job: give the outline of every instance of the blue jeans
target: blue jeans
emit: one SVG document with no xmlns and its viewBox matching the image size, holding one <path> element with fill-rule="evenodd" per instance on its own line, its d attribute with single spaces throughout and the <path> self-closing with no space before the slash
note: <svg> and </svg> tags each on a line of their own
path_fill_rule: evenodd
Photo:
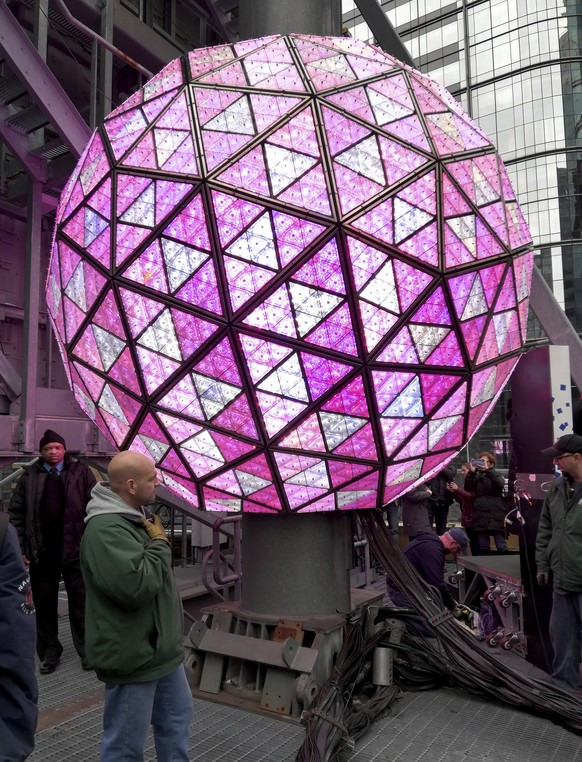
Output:
<svg viewBox="0 0 582 762">
<path fill-rule="evenodd" d="M 183 666 L 181 664 L 175 671 L 158 680 L 140 683 L 106 684 L 103 723 L 104 727 L 100 753 L 100 762 L 142 762 L 150 722 L 152 726 L 158 762 L 189 762 L 189 731 L 193 710 L 192 697 Z"/>
<path fill-rule="evenodd" d="M 507 552 L 507 539 L 504 531 L 479 531 L 477 534 L 480 552 L 481 555 L 489 555 L 490 551 L 490 536 L 493 535 L 495 545 L 498 552 Z"/>
<path fill-rule="evenodd" d="M 549 626 L 550 637 L 554 653 L 552 672 L 552 678 L 560 687 L 574 689 L 578 688 L 581 656 L 582 600 L 582 593 L 560 593 L 553 591 L 553 603 Z"/>
</svg>

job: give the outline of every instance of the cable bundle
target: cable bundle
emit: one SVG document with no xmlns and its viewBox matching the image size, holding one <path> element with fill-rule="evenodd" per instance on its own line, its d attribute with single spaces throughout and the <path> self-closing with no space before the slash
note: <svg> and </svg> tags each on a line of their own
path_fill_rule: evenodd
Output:
<svg viewBox="0 0 582 762">
<path fill-rule="evenodd" d="M 390 706 L 400 693 L 397 687 L 371 686 L 367 681 L 367 667 L 371 662 L 372 652 L 385 633 L 381 631 L 366 639 L 366 616 L 358 616 L 346 625 L 343 645 L 339 653 L 330 678 L 322 689 L 313 708 L 304 713 L 307 724 L 305 739 L 296 757 L 296 762 L 326 762 L 337 757 L 342 748 L 353 745 L 356 739 L 361 736 L 375 719 L 389 710 Z"/>
<path fill-rule="evenodd" d="M 342 748 L 353 745 L 375 719 L 388 711 L 402 689 L 427 690 L 450 684 L 475 692 L 484 693 L 504 702 L 549 718 L 571 730 L 582 731 L 582 708 L 576 697 L 550 684 L 521 674 L 486 651 L 472 634 L 456 623 L 451 613 L 444 606 L 438 591 L 426 584 L 402 554 L 393 547 L 390 535 L 377 511 L 359 511 L 359 517 L 373 552 L 383 565 L 396 587 L 407 596 L 417 613 L 386 607 L 376 619 L 393 618 L 420 619 L 433 625 L 435 637 L 430 639 L 404 630 L 401 642 L 392 642 L 387 629 L 379 629 L 368 638 L 365 614 L 356 616 L 346 625 L 343 645 L 330 678 L 320 693 L 313 708 L 304 714 L 307 724 L 305 740 L 296 757 L 296 762 L 328 762 L 338 758 Z M 393 649 L 395 656 L 393 664 L 393 687 L 373 686 L 368 681 L 373 651 L 379 646 Z"/>
<path fill-rule="evenodd" d="M 526 676 L 501 663 L 483 648 L 473 635 L 457 624 L 451 614 L 444 608 L 438 592 L 426 584 L 402 554 L 392 546 L 390 536 L 378 511 L 359 511 L 359 519 L 366 533 L 372 551 L 383 564 L 388 575 L 394 583 L 407 597 L 416 611 L 434 627 L 435 639 L 424 639 L 424 646 L 432 655 L 432 663 L 441 662 L 444 673 L 448 674 L 451 683 L 469 690 L 482 692 L 508 703 L 550 718 L 572 730 L 582 731 L 582 706 L 579 698 L 549 683 Z"/>
</svg>

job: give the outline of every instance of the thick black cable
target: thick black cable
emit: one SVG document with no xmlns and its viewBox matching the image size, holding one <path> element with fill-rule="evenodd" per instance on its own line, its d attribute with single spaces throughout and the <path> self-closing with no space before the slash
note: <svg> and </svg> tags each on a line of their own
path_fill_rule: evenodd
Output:
<svg viewBox="0 0 582 762">
<path fill-rule="evenodd" d="M 356 693 L 356 687 L 360 684 L 366 663 L 371 660 L 372 652 L 385 633 L 381 629 L 369 638 L 366 633 L 367 621 L 365 615 L 360 615 L 346 624 L 342 648 L 337 657 L 331 676 L 320 692 L 313 707 L 304 714 L 307 725 L 305 739 L 296 756 L 296 762 L 327 762 L 336 758 L 342 748 L 353 743 L 369 726 L 374 719 L 387 711 L 400 692 L 395 686 L 373 686 L 371 696 Z"/>
<path fill-rule="evenodd" d="M 435 639 L 430 645 L 425 640 L 425 646 L 433 651 L 436 657 L 446 662 L 451 682 L 465 689 L 486 693 L 502 701 L 550 718 L 572 730 L 582 730 L 582 707 L 579 698 L 549 683 L 521 674 L 486 651 L 470 632 L 459 626 L 455 619 L 449 616 L 433 590 L 427 586 L 401 553 L 392 546 L 390 536 L 378 511 L 359 511 L 359 519 L 365 531 L 372 550 L 382 563 L 392 581 L 407 597 L 415 609 L 428 621 L 440 622 L 434 625 Z"/>
</svg>

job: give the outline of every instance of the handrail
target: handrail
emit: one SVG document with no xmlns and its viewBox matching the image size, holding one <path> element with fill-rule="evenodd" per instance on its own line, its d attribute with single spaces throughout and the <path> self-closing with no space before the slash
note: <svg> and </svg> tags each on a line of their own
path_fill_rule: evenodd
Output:
<svg viewBox="0 0 582 762">
<path fill-rule="evenodd" d="M 15 479 L 21 476 L 24 472 L 25 467 L 32 465 L 39 460 L 39 456 L 37 456 L 30 461 L 26 463 L 24 463 L 16 470 L 7 476 L 0 480 L 0 488 L 5 484 L 9 483 Z"/>
<path fill-rule="evenodd" d="M 202 560 L 202 581 L 206 589 L 215 597 L 222 601 L 226 599 L 210 584 L 208 569 L 209 563 L 213 559 L 213 578 L 215 583 L 225 589 L 229 589 L 232 585 L 234 588 L 235 600 L 240 600 L 242 591 L 241 568 L 241 515 L 236 515 L 218 518 L 213 524 L 213 548 L 206 552 Z M 233 524 L 234 555 L 232 559 L 228 559 L 222 552 L 220 548 L 220 535 L 223 524 Z"/>
</svg>

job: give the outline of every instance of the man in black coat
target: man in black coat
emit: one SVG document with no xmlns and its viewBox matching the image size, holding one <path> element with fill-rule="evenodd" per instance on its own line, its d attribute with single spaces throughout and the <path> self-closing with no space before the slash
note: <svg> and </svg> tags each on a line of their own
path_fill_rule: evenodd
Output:
<svg viewBox="0 0 582 762">
<path fill-rule="evenodd" d="M 58 636 L 58 594 L 61 575 L 64 581 L 68 599 L 68 611 L 74 645 L 86 670 L 84 617 L 85 609 L 85 589 L 80 567 L 79 554 L 80 544 L 85 527 L 84 521 L 87 503 L 96 480 L 90 468 L 67 455 L 65 440 L 56 431 L 46 430 L 39 444 L 40 458 L 34 465 L 26 467 L 15 487 L 9 509 L 10 518 L 17 532 L 25 563 L 30 566 L 32 592 L 37 614 L 37 654 L 41 662 L 40 669 L 41 674 L 51 673 L 58 667 L 63 648 Z"/>
<path fill-rule="evenodd" d="M 0 513 L 0 733 L 0 761 L 5 762 L 21 762 L 27 758 L 34 748 L 34 739 L 38 714 L 37 704 L 38 690 L 35 674 L 34 653 L 36 637 L 35 632 L 35 614 L 30 591 L 30 580 L 21 556 L 16 531 L 9 523 L 7 514 Z"/>
</svg>

